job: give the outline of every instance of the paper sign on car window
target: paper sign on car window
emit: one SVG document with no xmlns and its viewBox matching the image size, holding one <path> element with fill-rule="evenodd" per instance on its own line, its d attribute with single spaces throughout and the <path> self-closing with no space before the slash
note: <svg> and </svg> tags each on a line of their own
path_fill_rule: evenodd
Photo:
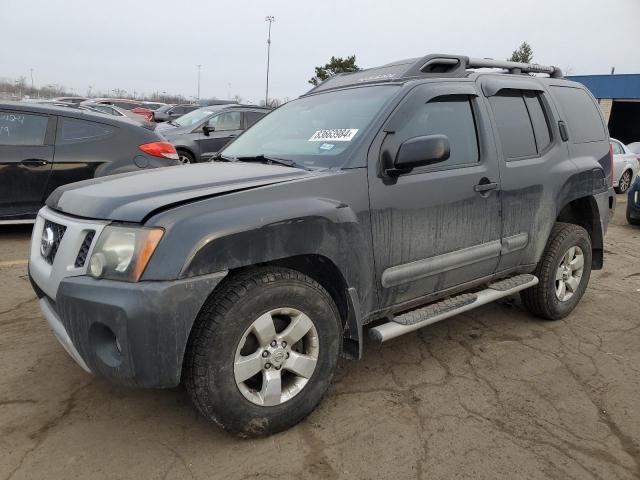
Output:
<svg viewBox="0 0 640 480">
<path fill-rule="evenodd" d="M 345 142 L 351 141 L 358 131 L 360 129 L 327 129 L 316 131 L 308 141 L 311 142 L 323 142 L 327 140 L 330 140 L 334 142 L 347 141 Z"/>
</svg>

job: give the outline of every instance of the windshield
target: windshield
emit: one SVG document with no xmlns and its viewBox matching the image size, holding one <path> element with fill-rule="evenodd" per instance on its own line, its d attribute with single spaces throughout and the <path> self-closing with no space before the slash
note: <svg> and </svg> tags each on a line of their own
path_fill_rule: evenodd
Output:
<svg viewBox="0 0 640 480">
<path fill-rule="evenodd" d="M 398 86 L 386 85 L 334 91 L 302 98 L 286 104 L 266 116 L 234 141 L 221 153 L 225 156 L 239 159 L 264 155 L 293 161 L 309 167 L 325 168 L 343 165 L 348 148 L 359 139 L 382 107 L 397 90 Z"/>
<path fill-rule="evenodd" d="M 196 124 L 203 120 L 207 117 L 211 115 L 216 112 L 216 109 L 206 108 L 201 108 L 181 116 L 171 122 L 179 126 L 191 126 Z"/>
</svg>

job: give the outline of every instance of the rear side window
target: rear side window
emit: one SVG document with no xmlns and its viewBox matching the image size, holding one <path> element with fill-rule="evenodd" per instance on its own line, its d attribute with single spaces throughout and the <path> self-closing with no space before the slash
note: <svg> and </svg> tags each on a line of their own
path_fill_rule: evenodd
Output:
<svg viewBox="0 0 640 480">
<path fill-rule="evenodd" d="M 437 167 L 477 163 L 479 159 L 478 143 L 474 118 L 471 103 L 467 96 L 449 96 L 440 97 L 422 105 L 410 115 L 396 131 L 398 144 L 411 138 L 437 134 L 447 135 L 450 145 L 450 157 L 445 161 L 437 164 Z"/>
<path fill-rule="evenodd" d="M 603 123 L 597 106 L 589 95 L 583 90 L 579 88 L 568 87 L 550 86 L 551 90 L 565 115 L 570 134 L 570 138 L 573 143 L 583 143 L 604 140 L 606 135 Z"/>
<path fill-rule="evenodd" d="M 0 145 L 19 146 L 40 146 L 44 145 L 48 121 L 47 116 L 0 111 Z"/>
<path fill-rule="evenodd" d="M 266 115 L 266 113 L 258 112 L 245 112 L 246 120 L 246 128 L 250 128 L 255 123 Z"/>
<path fill-rule="evenodd" d="M 63 117 L 61 120 L 62 125 L 58 127 L 59 132 L 57 144 L 64 144 L 94 141 L 109 136 L 113 131 L 113 127 L 93 122 Z"/>
<path fill-rule="evenodd" d="M 498 95 L 492 96 L 489 100 L 493 110 L 497 126 L 499 136 L 502 146 L 503 152 L 507 160 L 531 157 L 538 154 L 532 125 L 522 92 L 517 90 L 502 90 Z"/>
</svg>

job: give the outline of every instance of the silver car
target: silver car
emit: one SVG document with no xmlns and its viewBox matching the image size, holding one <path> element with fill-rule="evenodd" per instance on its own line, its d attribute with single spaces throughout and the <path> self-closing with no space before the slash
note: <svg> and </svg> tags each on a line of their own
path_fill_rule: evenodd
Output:
<svg viewBox="0 0 640 480">
<path fill-rule="evenodd" d="M 628 147 L 618 140 L 611 138 L 611 145 L 613 153 L 614 166 L 613 179 L 613 183 L 616 193 L 625 193 L 631 185 L 640 168 L 640 165 L 636 154 L 631 151 Z"/>
</svg>

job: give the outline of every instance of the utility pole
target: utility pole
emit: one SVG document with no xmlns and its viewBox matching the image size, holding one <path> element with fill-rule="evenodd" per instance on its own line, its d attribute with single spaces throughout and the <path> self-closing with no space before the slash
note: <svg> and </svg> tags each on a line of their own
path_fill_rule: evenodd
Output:
<svg viewBox="0 0 640 480">
<path fill-rule="evenodd" d="M 268 106 L 269 81 L 270 56 L 271 34 L 271 27 L 273 22 L 275 22 L 275 16 L 266 16 L 265 21 L 269 23 L 268 32 L 268 38 L 267 42 L 268 46 L 267 61 L 266 89 L 265 100 L 265 106 Z"/>
<path fill-rule="evenodd" d="M 33 95 L 34 86 L 33 73 L 33 68 L 30 68 L 31 84 L 31 90 L 32 90 L 31 94 Z"/>
<path fill-rule="evenodd" d="M 200 100 L 200 81 L 201 69 L 202 65 L 201 64 L 197 64 L 199 65 L 196 65 L 198 70 L 197 92 L 197 99 Z"/>
</svg>

